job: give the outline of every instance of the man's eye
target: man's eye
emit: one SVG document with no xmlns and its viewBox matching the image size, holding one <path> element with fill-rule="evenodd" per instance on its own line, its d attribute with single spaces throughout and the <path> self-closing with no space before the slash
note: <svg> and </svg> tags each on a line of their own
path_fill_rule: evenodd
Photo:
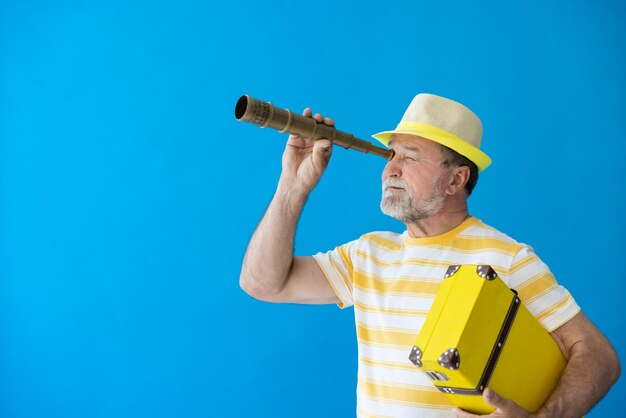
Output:
<svg viewBox="0 0 626 418">
<path fill-rule="evenodd" d="M 417 161 L 417 158 L 409 156 L 405 156 L 404 159 L 406 160 L 413 161 Z"/>
</svg>

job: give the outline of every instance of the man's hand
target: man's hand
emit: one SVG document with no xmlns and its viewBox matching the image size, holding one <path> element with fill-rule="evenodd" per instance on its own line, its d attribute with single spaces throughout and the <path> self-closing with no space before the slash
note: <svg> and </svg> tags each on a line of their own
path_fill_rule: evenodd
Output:
<svg viewBox="0 0 626 418">
<path fill-rule="evenodd" d="M 511 400 L 501 397 L 489 388 L 488 388 L 483 391 L 483 398 L 488 404 L 496 408 L 496 411 L 489 415 L 476 415 L 457 408 L 453 410 L 457 418 L 480 418 L 478 417 L 486 418 L 491 417 L 496 418 L 531 418 L 533 414 L 531 414 Z"/>
<path fill-rule="evenodd" d="M 283 172 L 281 176 L 281 182 L 286 182 L 290 187 L 294 187 L 304 193 L 307 194 L 315 187 L 328 164 L 332 151 L 332 144 L 327 140 L 308 140 L 294 135 L 290 135 L 282 160 L 283 168 Z M 302 115 L 306 117 L 312 117 L 318 123 L 323 123 L 329 126 L 334 126 L 334 121 L 330 118 L 325 118 L 319 113 L 312 116 L 312 109 L 306 108 Z"/>
<path fill-rule="evenodd" d="M 245 255 L 240 276 L 240 286 L 250 295 L 260 300 L 281 303 L 336 304 L 340 302 L 324 273 L 313 257 L 293 257 L 294 238 L 297 223 L 309 194 L 318 182 L 330 159 L 332 144 L 327 140 L 308 140 L 292 135 L 288 140 L 283 156 L 281 177 L 275 194 L 268 208 L 252 236 Z M 311 117 L 319 124 L 334 126 L 334 121 L 319 114 L 312 116 L 312 110 L 308 108 L 302 113 L 306 117 Z"/>
</svg>

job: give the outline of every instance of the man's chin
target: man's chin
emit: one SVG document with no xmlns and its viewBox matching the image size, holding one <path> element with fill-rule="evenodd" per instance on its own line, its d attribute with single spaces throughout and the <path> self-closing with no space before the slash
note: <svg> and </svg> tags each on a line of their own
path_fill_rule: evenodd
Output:
<svg viewBox="0 0 626 418">
<path fill-rule="evenodd" d="M 406 223 L 405 221 L 407 217 L 405 211 L 400 210 L 396 207 L 391 206 L 387 205 L 383 205 L 381 202 L 380 208 L 382 212 L 382 213 L 399 221 L 402 222 Z"/>
</svg>

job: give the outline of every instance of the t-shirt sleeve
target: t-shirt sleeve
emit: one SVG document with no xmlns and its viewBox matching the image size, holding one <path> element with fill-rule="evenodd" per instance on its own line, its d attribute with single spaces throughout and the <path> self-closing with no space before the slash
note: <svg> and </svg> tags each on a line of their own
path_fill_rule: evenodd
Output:
<svg viewBox="0 0 626 418">
<path fill-rule="evenodd" d="M 320 252 L 313 256 L 325 275 L 340 301 L 338 305 L 342 309 L 353 305 L 353 272 L 352 257 L 353 251 L 356 241 L 352 242 L 345 244 L 325 253 Z"/>
<path fill-rule="evenodd" d="M 505 281 L 509 287 L 517 291 L 520 298 L 527 308 L 550 333 L 571 319 L 581 310 L 569 292 L 563 286 L 559 285 L 547 265 L 542 262 L 531 247 L 523 245 L 514 258 Z"/>
</svg>

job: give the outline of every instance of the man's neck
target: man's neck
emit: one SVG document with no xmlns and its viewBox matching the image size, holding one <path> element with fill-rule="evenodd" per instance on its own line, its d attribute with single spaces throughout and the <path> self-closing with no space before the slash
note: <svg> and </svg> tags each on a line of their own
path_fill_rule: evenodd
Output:
<svg viewBox="0 0 626 418">
<path fill-rule="evenodd" d="M 454 211 L 447 210 L 443 209 L 435 214 L 429 217 L 411 224 L 406 224 L 409 236 L 417 238 L 422 238 L 440 235 L 450 231 L 464 222 L 469 216 L 469 215 L 466 205 L 464 208 Z"/>
</svg>

